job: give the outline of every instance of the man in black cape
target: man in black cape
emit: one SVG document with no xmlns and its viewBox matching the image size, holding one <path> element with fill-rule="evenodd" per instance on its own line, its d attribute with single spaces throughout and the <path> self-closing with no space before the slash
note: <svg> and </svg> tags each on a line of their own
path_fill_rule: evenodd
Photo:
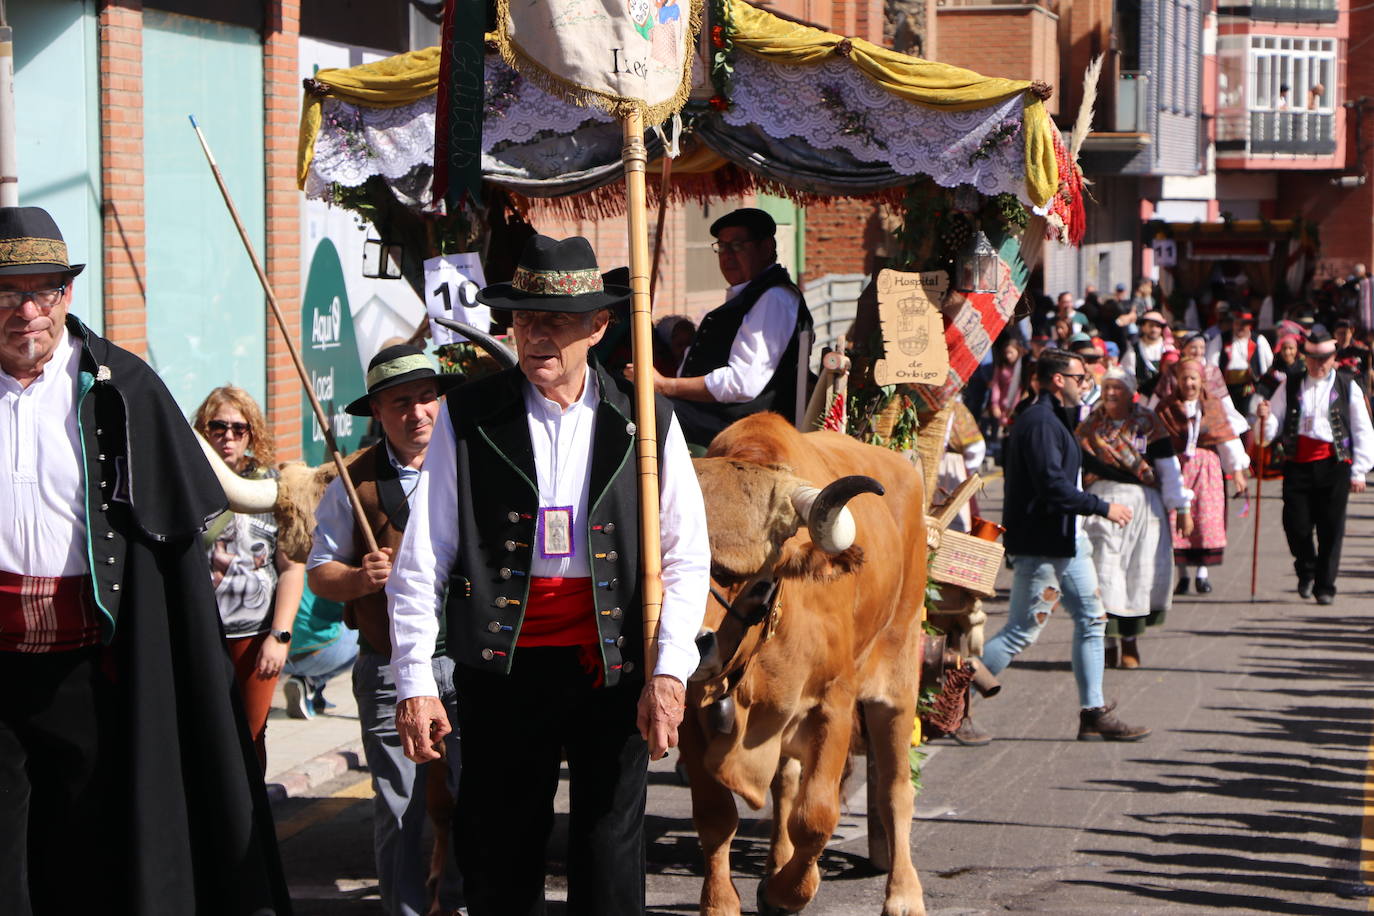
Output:
<svg viewBox="0 0 1374 916">
<path fill-rule="evenodd" d="M 61 233 L 45 210 L 0 207 L 0 506 L 8 531 L 0 546 L 0 898 L 7 913 L 41 916 L 89 911 L 148 916 L 199 914 L 271 916 L 290 913 L 262 777 L 249 742 L 222 637 L 200 531 L 226 504 L 221 489 L 171 395 L 150 367 L 68 315 L 74 280 L 85 265 L 70 265 Z"/>
</svg>

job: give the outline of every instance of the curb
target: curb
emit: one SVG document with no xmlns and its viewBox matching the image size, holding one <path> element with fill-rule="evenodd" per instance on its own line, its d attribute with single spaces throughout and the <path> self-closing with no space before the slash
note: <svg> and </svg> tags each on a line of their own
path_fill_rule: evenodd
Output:
<svg viewBox="0 0 1374 916">
<path fill-rule="evenodd" d="M 273 780 L 265 785 L 269 802 L 274 805 L 287 799 L 304 795 L 313 789 L 351 770 L 364 770 L 362 741 L 351 741 L 319 755 L 275 776 Z"/>
</svg>

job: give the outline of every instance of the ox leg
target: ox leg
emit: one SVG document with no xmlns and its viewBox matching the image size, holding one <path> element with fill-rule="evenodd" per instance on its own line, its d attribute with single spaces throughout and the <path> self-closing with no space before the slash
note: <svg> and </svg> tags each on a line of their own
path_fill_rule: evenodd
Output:
<svg viewBox="0 0 1374 916">
<path fill-rule="evenodd" d="M 689 781 L 694 825 L 697 831 L 705 865 L 705 873 L 700 901 L 700 911 L 703 916 L 741 916 L 740 896 L 731 878 L 730 847 L 738 826 L 738 814 L 734 795 L 707 770 L 703 762 L 706 743 L 698 717 L 690 710 L 680 728 L 680 758 L 686 767 Z"/>
<path fill-rule="evenodd" d="M 837 824 L 840 812 L 839 799 L 853 721 L 853 697 L 834 698 L 824 709 L 813 712 L 805 728 L 813 736 L 811 760 L 801 762 L 799 786 L 787 820 L 786 830 L 792 846 L 792 853 L 786 860 L 776 856 L 776 869 L 761 887 L 759 895 L 760 912 L 797 913 L 812 900 L 819 887 L 820 878 L 818 861 Z"/>
<path fill-rule="evenodd" d="M 794 812 L 799 791 L 801 778 L 801 762 L 795 758 L 783 757 L 771 786 L 774 809 L 772 836 L 765 874 L 771 876 L 777 869 L 779 863 L 788 861 L 794 856 L 794 847 L 788 831 L 789 822 Z"/>
<path fill-rule="evenodd" d="M 918 916 L 925 913 L 922 887 L 911 857 L 910 842 L 910 826 L 913 814 L 914 792 L 910 780 L 907 753 L 910 743 L 914 704 L 904 704 L 899 708 L 880 702 L 864 702 L 864 714 L 869 733 L 870 774 L 877 780 L 870 797 L 876 800 L 878 810 L 868 812 L 880 818 L 886 835 L 888 856 L 890 863 L 883 916 Z"/>
</svg>

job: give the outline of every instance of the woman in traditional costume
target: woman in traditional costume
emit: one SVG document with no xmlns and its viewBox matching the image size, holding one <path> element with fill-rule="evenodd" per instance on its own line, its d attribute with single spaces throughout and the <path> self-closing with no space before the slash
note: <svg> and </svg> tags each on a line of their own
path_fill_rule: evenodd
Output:
<svg viewBox="0 0 1374 916">
<path fill-rule="evenodd" d="M 1141 664 L 1138 640 L 1148 627 L 1161 624 L 1172 602 L 1173 542 L 1169 535 L 1170 510 L 1175 510 L 1180 533 L 1190 533 L 1192 525 L 1190 510 L 1193 494 L 1182 485 L 1181 470 L 1170 434 L 1153 411 L 1135 401 L 1136 377 L 1115 367 L 1103 375 L 1101 401 L 1076 432 L 1084 454 L 1084 481 L 1087 490 L 1108 502 L 1129 506 L 1133 516 L 1124 528 L 1095 515 L 1084 519 L 1084 532 L 1091 540 L 1103 605 L 1108 614 L 1106 660 L 1108 667 L 1137 668 Z"/>
<path fill-rule="evenodd" d="M 1235 494 L 1243 493 L 1247 485 L 1245 471 L 1249 466 L 1249 459 L 1228 417 L 1221 399 L 1210 393 L 1205 382 L 1205 364 L 1195 359 L 1183 359 L 1172 368 L 1173 384 L 1169 393 L 1157 408 L 1159 418 L 1169 433 L 1182 470 L 1183 486 L 1195 493 L 1192 507 L 1193 529 L 1188 536 L 1174 533 L 1174 557 L 1179 576 L 1175 595 L 1186 594 L 1188 589 L 1188 566 L 1197 567 L 1194 585 L 1199 595 L 1212 592 L 1207 569 L 1222 562 L 1226 545 L 1226 498 L 1223 474 L 1232 474 Z"/>
</svg>

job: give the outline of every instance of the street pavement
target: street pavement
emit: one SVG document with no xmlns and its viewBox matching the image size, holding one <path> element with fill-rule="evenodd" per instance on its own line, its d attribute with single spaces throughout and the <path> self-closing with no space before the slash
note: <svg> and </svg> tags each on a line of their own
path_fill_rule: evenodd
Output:
<svg viewBox="0 0 1374 916">
<path fill-rule="evenodd" d="M 1142 640 L 1143 668 L 1106 672 L 1106 689 L 1126 721 L 1153 726 L 1153 736 L 1136 744 L 1078 743 L 1075 689 L 1069 663 L 1071 623 L 1060 615 L 1002 677 L 1003 693 L 974 707 L 977 721 L 997 739 L 983 749 L 931 742 L 910 839 L 931 914 L 1033 913 L 1086 914 L 1260 913 L 1323 914 L 1368 911 L 1374 870 L 1374 824 L 1365 818 L 1374 795 L 1369 750 L 1374 732 L 1374 661 L 1374 494 L 1352 498 L 1339 596 L 1329 608 L 1298 598 L 1280 525 L 1279 484 L 1271 481 L 1249 511 L 1262 510 L 1257 596 L 1250 601 L 1250 551 L 1253 516 L 1239 517 L 1244 500 L 1231 502 L 1231 542 L 1225 564 L 1213 572 L 1214 593 L 1177 599 L 1164 628 Z M 275 807 L 287 875 L 301 916 L 379 913 L 371 848 L 371 790 L 356 755 L 356 723 L 345 681 L 329 688 L 335 715 L 302 723 L 274 717 L 267 734 L 279 801 Z M 695 913 L 702 866 L 686 790 L 675 778 L 670 757 L 650 772 L 648 912 L 670 914 Z M 884 877 L 869 866 L 861 764 L 848 785 L 841 824 L 821 861 L 823 885 L 808 914 L 875 914 L 881 911 Z M 741 807 L 741 829 L 734 846 L 734 874 L 749 913 L 767 852 L 767 813 Z M 550 844 L 549 913 L 563 913 L 563 817 Z M 1000 481 L 990 482 L 981 514 L 1000 518 Z M 1002 623 L 1006 592 L 989 604 L 989 635 Z M 558 810 L 566 812 L 566 783 L 562 784 Z"/>
</svg>

